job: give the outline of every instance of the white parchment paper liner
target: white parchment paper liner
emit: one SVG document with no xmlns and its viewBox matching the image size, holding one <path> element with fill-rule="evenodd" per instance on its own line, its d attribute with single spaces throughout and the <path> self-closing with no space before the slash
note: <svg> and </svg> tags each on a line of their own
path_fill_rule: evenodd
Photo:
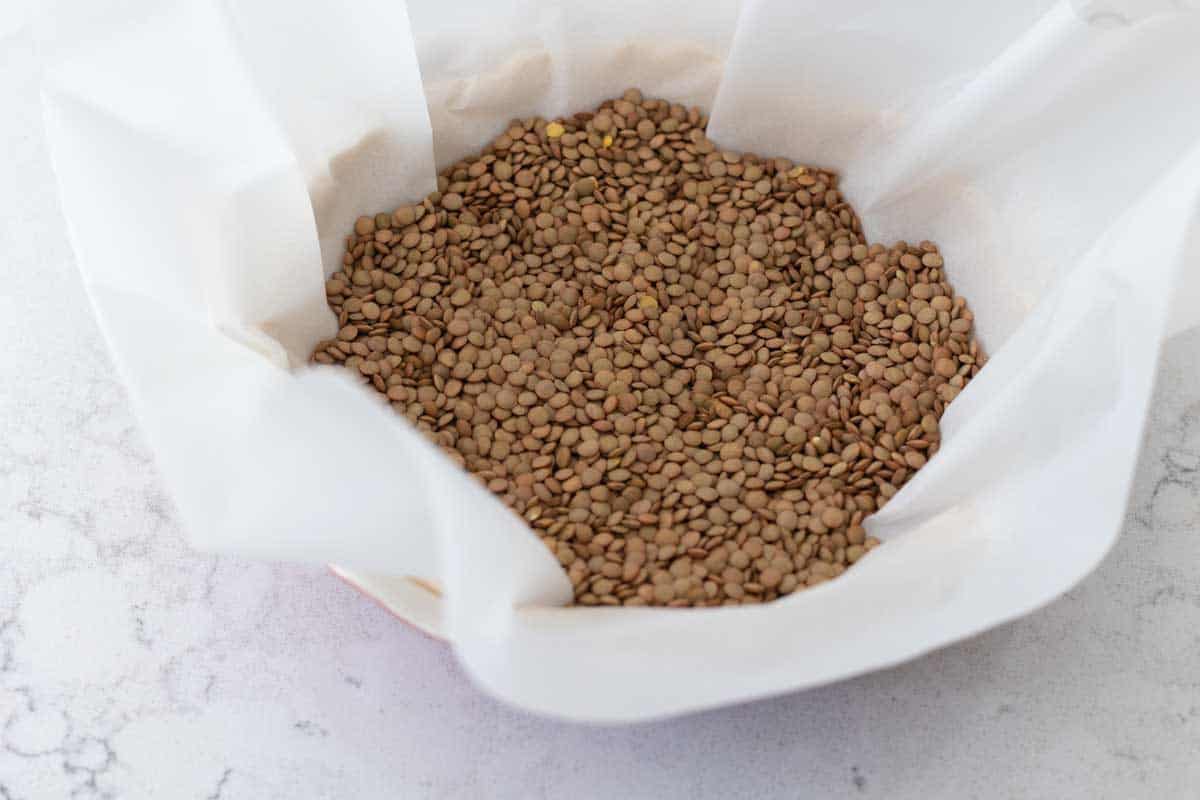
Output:
<svg viewBox="0 0 1200 800">
<path fill-rule="evenodd" d="M 426 2 L 301 0 L 134 2 L 50 7 L 41 22 L 52 65 L 45 84 L 46 119 L 68 224 L 87 289 L 190 537 L 201 548 L 335 563 L 394 609 L 451 640 L 473 678 L 510 703 L 569 719 L 635 721 L 824 683 L 898 662 L 1029 612 L 1066 590 L 1098 564 L 1118 533 L 1161 339 L 1197 321 L 1197 200 L 1200 187 L 1199 16 L 1174 3 L 794 2 Z M 885 545 L 837 581 L 762 607 L 683 611 L 562 609 L 570 590 L 555 561 L 518 519 L 372 396 L 334 369 L 302 368 L 313 343 L 335 331 L 321 288 L 355 216 L 419 198 L 433 188 L 436 167 L 475 150 L 516 116 L 583 110 L 628 87 L 711 109 L 710 135 L 723 146 L 838 168 L 872 241 L 935 239 L 943 248 L 952 281 L 970 300 L 992 362 L 948 410 L 943 450 L 868 525 Z M 401 579 L 415 575 L 443 589 L 441 599 Z"/>
</svg>

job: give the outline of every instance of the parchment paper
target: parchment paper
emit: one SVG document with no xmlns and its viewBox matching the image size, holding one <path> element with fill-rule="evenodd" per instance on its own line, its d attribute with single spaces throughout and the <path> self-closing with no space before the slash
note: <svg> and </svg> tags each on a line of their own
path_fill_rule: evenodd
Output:
<svg viewBox="0 0 1200 800">
<path fill-rule="evenodd" d="M 71 238 L 96 311 L 189 535 L 199 548 L 338 564 L 395 609 L 452 641 L 463 663 L 480 685 L 513 704 L 569 719 L 618 721 L 652 718 L 816 685 L 899 662 L 1029 612 L 1067 590 L 1098 564 L 1118 534 L 1161 339 L 1200 320 L 1197 201 L 1200 193 L 1199 15 L 1174 2 L 821 2 L 809 0 L 618 2 L 402 2 L 131 0 L 51 6 L 42 13 L 42 38 L 53 59 L 45 84 L 46 119 Z M 949 276 L 973 306 L 991 363 L 948 409 L 943 449 L 867 526 L 887 542 L 840 579 L 765 606 L 682 611 L 564 608 L 571 591 L 555 560 L 514 515 L 341 370 L 303 366 L 314 343 L 336 329 L 321 289 L 355 216 L 414 200 L 434 189 L 435 168 L 478 148 L 516 116 L 580 111 L 635 84 L 647 93 L 711 109 L 710 134 L 720 145 L 837 168 L 872 241 L 935 239 L 945 254 Z M 402 580 L 413 575 L 441 589 L 440 598 Z"/>
</svg>

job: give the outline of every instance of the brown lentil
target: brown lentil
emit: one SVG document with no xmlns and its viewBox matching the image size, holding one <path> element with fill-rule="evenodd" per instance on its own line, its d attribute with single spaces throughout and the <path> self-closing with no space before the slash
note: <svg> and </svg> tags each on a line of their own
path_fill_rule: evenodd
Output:
<svg viewBox="0 0 1200 800">
<path fill-rule="evenodd" d="M 831 171 L 721 150 L 706 137 L 704 113 L 630 91 L 595 110 L 554 121 L 516 120 L 480 154 L 453 164 L 440 174 L 438 191 L 417 203 L 355 221 L 341 268 L 324 285 L 339 326 L 336 338 L 317 344 L 313 361 L 348 366 L 524 519 L 563 565 L 580 604 L 700 606 L 765 602 L 836 577 L 879 543 L 861 527 L 939 448 L 939 416 L 986 361 L 973 335 L 973 315 L 945 278 L 942 256 L 931 242 L 870 245 Z"/>
</svg>

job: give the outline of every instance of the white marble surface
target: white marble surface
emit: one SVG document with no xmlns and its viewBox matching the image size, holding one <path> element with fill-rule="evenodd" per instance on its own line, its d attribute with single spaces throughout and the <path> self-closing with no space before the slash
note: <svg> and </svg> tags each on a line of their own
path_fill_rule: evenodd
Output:
<svg viewBox="0 0 1200 800">
<path fill-rule="evenodd" d="M 0 800 L 79 798 L 456 798 L 617 797 L 1110 798 L 1200 797 L 1200 330 L 1168 342 L 1124 536 L 1099 570 L 1065 597 L 1035 615 L 910 664 L 819 690 L 650 725 L 602 730 L 552 723 L 509 710 L 479 694 L 462 676 L 446 647 L 407 628 L 319 569 L 208 556 L 189 551 L 98 334 L 65 241 L 37 107 L 37 58 L 28 36 L 0 15 L 0 396 Z"/>
</svg>

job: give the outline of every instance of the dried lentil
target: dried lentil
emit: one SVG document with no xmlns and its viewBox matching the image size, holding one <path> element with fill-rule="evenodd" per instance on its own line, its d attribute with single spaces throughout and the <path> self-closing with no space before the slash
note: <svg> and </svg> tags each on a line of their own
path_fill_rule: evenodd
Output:
<svg viewBox="0 0 1200 800">
<path fill-rule="evenodd" d="M 479 155 L 453 164 L 440 175 L 438 191 L 420 202 L 356 221 L 339 271 L 326 282 L 326 295 L 340 325 L 336 338 L 318 344 L 313 361 L 348 366 L 525 519 L 563 565 L 580 604 L 702 606 L 764 602 L 835 577 L 879 543 L 861 527 L 939 448 L 938 417 L 986 361 L 972 333 L 973 314 L 948 284 L 939 250 L 930 242 L 870 245 L 831 171 L 719 149 L 706 137 L 704 113 L 630 91 L 595 110 L 554 121 L 516 120 Z"/>
</svg>

